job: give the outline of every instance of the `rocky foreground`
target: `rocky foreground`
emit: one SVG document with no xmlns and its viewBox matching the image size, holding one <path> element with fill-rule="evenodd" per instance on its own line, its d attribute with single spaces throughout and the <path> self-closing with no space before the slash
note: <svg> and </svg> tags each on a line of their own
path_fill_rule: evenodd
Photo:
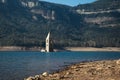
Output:
<svg viewBox="0 0 120 80">
<path fill-rule="evenodd" d="M 36 75 L 35 77 L 29 77 L 26 79 L 23 80 L 120 80 L 120 60 L 110 60 L 108 61 L 103 61 L 87 62 L 81 63 L 70 66 L 61 71 L 51 74 L 49 74 L 46 72 L 44 72 L 44 73 L 40 75 Z"/>
</svg>

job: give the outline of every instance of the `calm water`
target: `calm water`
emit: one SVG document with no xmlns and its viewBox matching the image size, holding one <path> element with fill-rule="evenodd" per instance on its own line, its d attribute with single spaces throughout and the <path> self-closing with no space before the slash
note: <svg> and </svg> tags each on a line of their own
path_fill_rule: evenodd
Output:
<svg viewBox="0 0 120 80">
<path fill-rule="evenodd" d="M 46 71 L 49 72 L 50 72 L 63 68 L 63 66 L 67 65 L 71 65 L 69 64 L 83 61 L 98 60 L 107 60 L 116 59 L 120 59 L 120 52 L 59 52 L 51 53 L 47 54 L 39 52 L 0 52 L 0 80 L 23 80 L 25 76 L 26 77 L 31 76 L 38 74 L 39 74 Z"/>
</svg>

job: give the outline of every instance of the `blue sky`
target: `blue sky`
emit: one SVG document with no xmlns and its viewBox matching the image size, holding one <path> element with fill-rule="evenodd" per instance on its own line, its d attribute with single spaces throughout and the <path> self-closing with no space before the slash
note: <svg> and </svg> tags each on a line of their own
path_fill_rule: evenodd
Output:
<svg viewBox="0 0 120 80">
<path fill-rule="evenodd" d="M 72 6 L 75 6 L 79 4 L 83 4 L 93 2 L 97 0 L 41 0 L 44 1 L 51 2 L 55 3 L 64 4 Z"/>
</svg>

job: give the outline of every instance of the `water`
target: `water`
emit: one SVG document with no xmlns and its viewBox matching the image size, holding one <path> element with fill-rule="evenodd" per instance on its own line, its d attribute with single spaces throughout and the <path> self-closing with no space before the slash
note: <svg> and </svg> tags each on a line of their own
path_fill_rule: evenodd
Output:
<svg viewBox="0 0 120 80">
<path fill-rule="evenodd" d="M 0 80 L 22 80 L 26 77 L 32 76 L 45 72 L 45 71 L 50 72 L 63 68 L 66 65 L 71 65 L 69 64 L 83 61 L 89 61 L 93 60 L 91 61 L 98 60 L 105 60 L 120 59 L 120 52 L 59 52 L 51 53 L 47 54 L 49 53 L 44 54 L 46 53 L 36 52 L 0 52 Z"/>
</svg>

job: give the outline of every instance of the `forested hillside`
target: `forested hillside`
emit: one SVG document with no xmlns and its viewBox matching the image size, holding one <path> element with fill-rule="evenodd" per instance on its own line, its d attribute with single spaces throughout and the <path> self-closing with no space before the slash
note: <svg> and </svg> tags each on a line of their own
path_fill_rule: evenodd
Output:
<svg viewBox="0 0 120 80">
<path fill-rule="evenodd" d="M 118 0 L 99 0 L 93 3 L 88 4 L 80 5 L 74 7 L 63 5 L 50 3 L 42 1 L 34 0 L 0 0 L 0 46 L 28 46 L 26 47 L 35 46 L 44 46 L 45 42 L 45 38 L 48 32 L 50 31 L 54 42 L 54 46 L 58 47 L 60 46 L 64 47 L 65 46 L 91 46 L 95 47 L 114 46 L 119 47 L 120 45 L 120 17 L 120 1 Z"/>
<path fill-rule="evenodd" d="M 84 39 L 83 41 L 89 42 L 88 43 L 88 45 L 94 45 L 94 43 L 97 47 L 108 46 L 120 46 L 120 34 L 119 36 L 120 32 L 120 1 L 118 0 L 99 0 L 95 2 L 89 4 L 79 5 L 75 7 L 74 8 L 76 12 L 82 16 L 84 21 L 87 25 L 84 31 L 86 32 L 83 33 Z"/>
</svg>

